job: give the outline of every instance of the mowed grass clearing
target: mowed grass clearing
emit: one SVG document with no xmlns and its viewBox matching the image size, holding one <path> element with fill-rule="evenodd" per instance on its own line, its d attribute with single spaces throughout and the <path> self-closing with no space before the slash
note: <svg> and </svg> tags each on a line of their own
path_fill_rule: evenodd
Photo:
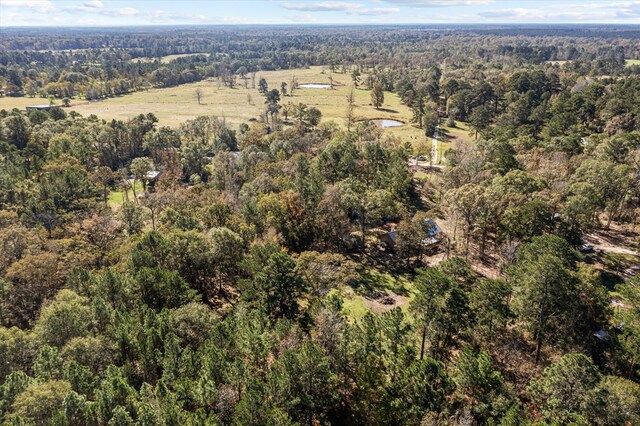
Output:
<svg viewBox="0 0 640 426">
<path fill-rule="evenodd" d="M 640 59 L 628 59 L 626 60 L 625 61 L 625 66 L 629 67 L 635 65 L 640 65 Z"/>
<path fill-rule="evenodd" d="M 50 103 L 49 98 L 34 97 L 36 98 L 26 97 L 10 97 L 0 97 L 0 110 L 4 109 L 9 111 L 15 108 L 23 110 L 28 106 L 39 105 L 49 105 Z M 57 106 L 61 106 L 62 101 L 58 99 L 53 104 Z"/>
<path fill-rule="evenodd" d="M 223 118 L 230 124 L 236 126 L 253 118 L 258 120 L 264 109 L 264 97 L 248 83 L 249 88 L 244 88 L 244 82 L 238 78 L 238 85 L 232 89 L 219 85 L 215 79 L 168 88 L 155 88 L 105 100 L 91 102 L 74 98 L 66 111 L 74 110 L 85 116 L 92 114 L 104 119 L 128 120 L 140 114 L 153 113 L 159 118 L 159 125 L 177 127 L 184 121 L 203 115 Z M 322 122 L 333 121 L 344 127 L 348 92 L 352 83 L 350 74 L 329 73 L 327 69 L 318 66 L 302 69 L 258 72 L 256 76 L 256 86 L 260 78 L 266 78 L 270 89 L 280 89 L 281 83 L 285 82 L 289 91 L 292 79 L 296 78 L 299 84 L 312 83 L 328 84 L 330 76 L 334 83 L 334 89 L 301 88 L 296 90 L 293 96 L 283 96 L 280 101 L 281 105 L 302 103 L 317 107 L 323 113 Z M 365 89 L 355 89 L 355 115 L 357 120 L 372 119 L 392 119 L 404 122 L 404 126 L 384 129 L 388 134 L 396 135 L 406 142 L 415 142 L 424 138 L 423 131 L 410 124 L 412 115 L 411 110 L 401 102 L 396 94 L 385 91 L 385 102 L 379 110 L 371 105 L 370 91 Z M 48 103 L 48 100 L 37 98 L 8 98 L 0 98 L 0 109 L 23 108 L 28 105 Z M 203 96 L 199 105 L 196 98 L 196 89 L 202 90 Z"/>
<path fill-rule="evenodd" d="M 125 196 L 124 191 L 120 190 L 116 190 L 114 191 L 110 191 L 108 199 L 108 205 L 111 207 L 116 207 L 121 206 L 124 202 Z M 143 186 L 141 182 L 137 181 L 135 184 L 136 194 L 140 195 L 143 191 Z M 130 201 L 134 201 L 133 191 L 129 190 L 128 193 L 128 197 Z"/>
</svg>

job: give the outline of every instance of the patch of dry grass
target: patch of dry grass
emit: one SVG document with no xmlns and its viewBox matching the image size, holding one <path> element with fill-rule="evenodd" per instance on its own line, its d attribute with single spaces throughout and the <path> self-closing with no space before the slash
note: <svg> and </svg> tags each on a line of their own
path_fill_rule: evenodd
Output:
<svg viewBox="0 0 640 426">
<path fill-rule="evenodd" d="M 160 63 L 166 64 L 178 58 L 193 56 L 198 55 L 210 55 L 207 53 L 189 53 L 185 54 L 176 54 L 160 57 Z M 159 58 L 151 57 L 142 57 L 136 58 L 131 60 L 131 62 L 140 62 L 144 63 L 153 62 Z"/>
<path fill-rule="evenodd" d="M 38 105 L 49 105 L 49 99 L 37 97 L 33 98 L 29 97 L 0 97 L 0 110 L 4 109 L 8 111 L 17 108 L 23 111 L 27 106 Z M 55 105 L 61 105 L 61 100 L 56 100 Z"/>
</svg>

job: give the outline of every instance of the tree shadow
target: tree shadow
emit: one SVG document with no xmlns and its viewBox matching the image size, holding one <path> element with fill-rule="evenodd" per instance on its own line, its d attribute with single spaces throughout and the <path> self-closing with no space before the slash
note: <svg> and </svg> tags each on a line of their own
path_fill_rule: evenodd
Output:
<svg viewBox="0 0 640 426">
<path fill-rule="evenodd" d="M 585 256 L 585 263 L 595 265 L 600 264 L 604 266 L 600 271 L 602 283 L 609 291 L 617 291 L 617 286 L 624 283 L 624 278 L 627 271 L 634 266 L 635 262 L 633 257 L 628 257 L 623 255 L 607 254 L 600 252 L 594 254 Z"/>
<path fill-rule="evenodd" d="M 441 127 L 438 132 L 438 137 L 439 141 L 444 142 L 448 142 L 455 138 L 451 135 L 449 130 Z"/>
<path fill-rule="evenodd" d="M 429 206 L 425 202 L 425 201 L 422 189 L 420 186 L 421 182 L 414 179 L 413 184 L 411 187 L 409 194 L 409 203 L 411 207 L 417 211 L 425 211 L 429 209 Z"/>
<path fill-rule="evenodd" d="M 359 271 L 359 278 L 349 284 L 357 294 L 370 299 L 377 299 L 392 294 L 403 296 L 409 296 L 409 291 L 404 281 L 400 278 L 407 277 L 407 272 L 403 267 L 399 266 L 399 262 L 396 256 L 391 253 L 369 247 L 368 252 L 364 254 L 360 252 L 351 254 L 349 258 L 357 263 L 362 267 Z"/>
<path fill-rule="evenodd" d="M 358 292 L 364 296 L 369 298 L 376 299 L 383 295 L 391 293 L 403 296 L 408 296 L 409 292 L 405 285 L 399 279 L 400 274 L 398 272 L 390 271 L 382 265 L 384 269 L 380 271 L 369 269 L 362 272 L 360 280 L 358 280 Z"/>
<path fill-rule="evenodd" d="M 380 108 L 376 110 L 389 113 L 392 113 L 397 114 L 398 112 L 399 111 L 395 110 L 388 108 Z"/>
<path fill-rule="evenodd" d="M 617 286 L 624 283 L 623 279 L 620 275 L 613 273 L 609 271 L 601 271 L 601 280 L 604 286 L 610 291 L 616 291 Z"/>
</svg>

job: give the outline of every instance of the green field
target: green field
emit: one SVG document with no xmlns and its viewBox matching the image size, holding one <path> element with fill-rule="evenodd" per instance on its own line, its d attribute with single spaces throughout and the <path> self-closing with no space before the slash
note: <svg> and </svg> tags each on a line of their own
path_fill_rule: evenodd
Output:
<svg viewBox="0 0 640 426">
<path fill-rule="evenodd" d="M 640 59 L 627 59 L 625 62 L 627 63 L 625 64 L 627 67 L 635 65 L 640 65 Z"/>
<path fill-rule="evenodd" d="M 159 119 L 159 124 L 176 127 L 186 120 L 205 115 L 213 115 L 226 119 L 231 125 L 238 125 L 252 118 L 258 119 L 264 108 L 264 101 L 257 89 L 252 89 L 250 80 L 248 84 L 249 88 L 245 90 L 242 80 L 238 79 L 238 86 L 232 89 L 220 86 L 216 80 L 210 80 L 168 88 L 157 88 L 136 92 L 125 96 L 90 102 L 82 99 L 74 99 L 67 111 L 74 110 L 85 116 L 94 114 L 101 118 L 127 120 L 141 113 L 153 112 Z M 286 82 L 290 88 L 292 79 L 296 78 L 299 84 L 312 83 L 328 83 L 331 75 L 335 85 L 334 89 L 297 89 L 293 96 L 283 96 L 280 101 L 281 105 L 302 103 L 319 108 L 323 115 L 322 122 L 333 121 L 342 126 L 345 125 L 346 98 L 351 84 L 351 76 L 347 74 L 332 74 L 320 66 L 304 69 L 258 72 L 256 78 L 256 83 L 264 76 L 270 87 L 280 89 L 281 82 Z M 398 96 L 389 92 L 385 92 L 385 102 L 379 111 L 370 104 L 370 91 L 359 88 L 356 92 L 356 119 L 394 119 L 408 124 L 404 126 L 386 129 L 388 133 L 399 137 L 406 141 L 415 142 L 424 137 L 422 131 L 409 124 L 412 115 L 410 109 L 402 104 Z M 28 105 L 48 103 L 48 99 L 34 98 L 17 98 L 5 97 L 0 99 L 0 109 L 23 108 Z M 204 92 L 201 104 L 196 101 L 195 90 L 200 89 Z"/>
<path fill-rule="evenodd" d="M 124 201 L 124 191 L 117 190 L 115 191 L 111 191 L 108 198 L 108 204 L 112 207 L 116 207 L 122 205 Z M 138 181 L 135 185 L 136 192 L 139 196 L 143 191 L 142 183 Z M 128 197 L 130 201 L 134 200 L 132 191 L 129 191 Z"/>
</svg>

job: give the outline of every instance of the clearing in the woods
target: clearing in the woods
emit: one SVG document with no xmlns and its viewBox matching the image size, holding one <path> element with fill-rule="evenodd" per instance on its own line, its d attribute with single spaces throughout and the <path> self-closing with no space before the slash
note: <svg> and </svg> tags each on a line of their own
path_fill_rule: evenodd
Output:
<svg viewBox="0 0 640 426">
<path fill-rule="evenodd" d="M 281 96 L 280 105 L 303 103 L 316 107 L 322 112 L 322 122 L 332 121 L 346 127 L 345 119 L 348 92 L 353 84 L 350 73 L 331 73 L 327 67 L 313 66 L 313 68 L 257 72 L 255 80 L 256 88 L 252 88 L 252 80 L 247 78 L 247 89 L 243 79 L 238 78 L 235 88 L 224 87 L 216 78 L 168 88 L 154 88 L 135 92 L 122 96 L 96 101 L 73 99 L 67 111 L 73 110 L 85 116 L 94 114 L 100 118 L 126 120 L 142 113 L 152 112 L 158 117 L 160 125 L 176 127 L 186 120 L 204 115 L 221 117 L 232 125 L 238 125 L 251 119 L 258 119 L 265 108 L 264 98 L 258 91 L 257 86 L 261 77 L 266 79 L 270 89 L 281 89 L 281 84 L 286 82 L 287 96 Z M 355 91 L 355 120 L 391 119 L 401 121 L 406 125 L 384 129 L 389 134 L 396 135 L 406 142 L 414 143 L 425 138 L 423 130 L 411 124 L 412 111 L 394 93 L 386 92 L 383 105 L 378 110 L 372 105 L 370 91 L 361 84 Z M 49 103 L 40 98 L 6 98 L 0 98 L 0 109 L 24 108 L 29 105 Z M 311 83 L 328 84 L 333 80 L 334 89 L 314 88 L 300 88 L 294 91 L 293 97 L 288 95 L 294 79 L 301 85 Z M 196 89 L 202 90 L 202 97 L 199 104 L 196 96 Z"/>
</svg>

